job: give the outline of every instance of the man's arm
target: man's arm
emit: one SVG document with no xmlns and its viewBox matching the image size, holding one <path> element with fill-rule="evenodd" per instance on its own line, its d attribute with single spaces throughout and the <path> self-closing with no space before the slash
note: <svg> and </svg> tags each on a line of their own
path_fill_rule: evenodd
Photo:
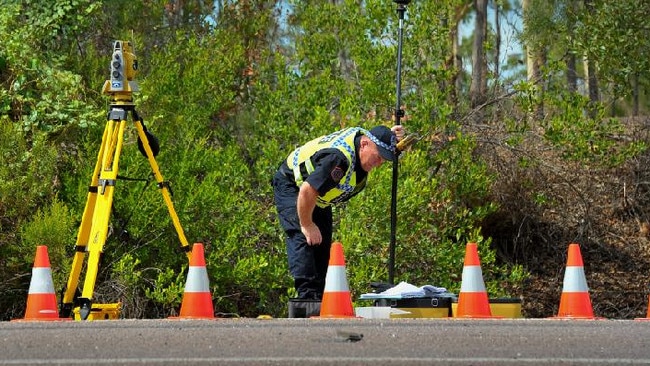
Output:
<svg viewBox="0 0 650 366">
<path fill-rule="evenodd" d="M 321 233 L 319 229 L 312 220 L 313 211 L 316 205 L 318 195 L 319 195 L 318 191 L 312 187 L 309 183 L 305 181 L 301 184 L 297 200 L 297 211 L 302 233 L 305 235 L 308 245 L 317 245 L 321 243 L 322 239 Z"/>
</svg>

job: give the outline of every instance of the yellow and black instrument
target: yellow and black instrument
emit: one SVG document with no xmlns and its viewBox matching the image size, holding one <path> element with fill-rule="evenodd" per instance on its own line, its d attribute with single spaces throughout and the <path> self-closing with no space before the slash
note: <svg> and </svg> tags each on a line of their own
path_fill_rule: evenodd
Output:
<svg viewBox="0 0 650 366">
<path fill-rule="evenodd" d="M 73 317 L 78 320 L 111 319 L 119 317 L 119 304 L 93 304 L 93 296 L 100 260 L 108 234 L 109 222 L 116 185 L 118 179 L 119 161 L 124 139 L 124 133 L 128 123 L 129 115 L 137 131 L 139 149 L 148 160 L 180 240 L 182 248 L 190 259 L 191 248 L 185 236 L 172 202 L 170 186 L 163 178 L 155 158 L 159 149 L 158 142 L 146 128 L 136 109 L 132 93 L 139 91 L 135 77 L 138 67 L 137 59 L 131 42 L 117 40 L 114 44 L 110 67 L 110 80 L 105 81 L 102 92 L 111 98 L 110 108 L 107 115 L 107 120 L 90 185 L 86 203 L 76 242 L 75 252 L 68 281 L 61 299 L 60 318 Z M 87 253 L 88 261 L 85 270 L 85 279 L 81 290 L 77 289 Z"/>
</svg>

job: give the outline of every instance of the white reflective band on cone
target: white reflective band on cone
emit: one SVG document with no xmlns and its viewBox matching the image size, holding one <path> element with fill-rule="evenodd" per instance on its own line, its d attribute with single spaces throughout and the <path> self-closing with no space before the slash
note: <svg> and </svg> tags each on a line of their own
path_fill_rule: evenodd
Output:
<svg viewBox="0 0 650 366">
<path fill-rule="evenodd" d="M 461 292 L 485 292 L 486 290 L 483 280 L 482 275 L 481 266 L 464 266 L 463 270 L 461 282 Z"/>
<path fill-rule="evenodd" d="M 52 281 L 51 272 L 51 268 L 47 267 L 34 267 L 32 270 L 32 281 L 30 282 L 29 293 L 30 294 L 46 293 L 49 294 L 54 293 L 54 286 Z"/>
<path fill-rule="evenodd" d="M 185 292 L 209 292 L 209 284 L 206 267 L 190 266 L 188 272 L 188 279 L 185 288 Z"/>
<path fill-rule="evenodd" d="M 585 276 L 583 267 L 567 266 L 564 278 L 563 288 L 563 292 L 588 292 L 588 288 Z"/>
<path fill-rule="evenodd" d="M 346 272 L 344 266 L 329 266 L 326 276 L 325 287 L 324 292 L 348 292 L 349 288 L 346 277 Z"/>
</svg>

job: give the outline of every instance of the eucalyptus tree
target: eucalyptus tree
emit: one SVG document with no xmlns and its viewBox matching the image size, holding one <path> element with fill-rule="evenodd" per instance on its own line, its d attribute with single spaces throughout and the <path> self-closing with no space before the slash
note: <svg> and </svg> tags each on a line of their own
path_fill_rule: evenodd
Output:
<svg viewBox="0 0 650 366">
<path fill-rule="evenodd" d="M 487 59 L 484 45 L 487 40 L 487 10 L 488 0 L 474 0 L 475 15 L 474 34 L 474 38 L 472 50 L 472 74 L 470 92 L 471 107 L 475 108 L 486 102 L 487 84 Z"/>
<path fill-rule="evenodd" d="M 647 93 L 650 65 L 649 57 L 650 51 L 650 31 L 645 20 L 650 9 L 650 4 L 646 1 L 623 0 L 614 2 L 599 0 L 591 0 L 585 3 L 586 11 L 582 12 L 576 28 L 575 47 L 592 61 L 592 73 L 603 82 L 601 94 L 607 98 L 604 102 L 613 104 L 622 98 L 632 99 L 632 114 L 636 116 L 639 112 L 640 99 L 643 91 Z M 589 96 L 593 101 L 598 97 L 599 93 L 590 90 Z"/>
</svg>

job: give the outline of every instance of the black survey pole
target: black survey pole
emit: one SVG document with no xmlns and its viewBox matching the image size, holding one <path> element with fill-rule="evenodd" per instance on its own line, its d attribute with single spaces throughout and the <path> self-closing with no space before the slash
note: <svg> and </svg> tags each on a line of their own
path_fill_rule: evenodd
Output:
<svg viewBox="0 0 650 366">
<path fill-rule="evenodd" d="M 393 160 L 391 203 L 391 227 L 389 251 L 389 260 L 388 281 L 392 286 L 394 283 L 395 254 L 396 240 L 397 212 L 397 191 L 398 169 L 398 159 Z M 393 0 L 397 5 L 397 11 L 399 20 L 398 41 L 397 66 L 396 93 L 395 124 L 400 125 L 404 112 L 401 108 L 401 66 L 402 44 L 403 32 L 404 16 L 406 9 L 406 5 L 412 0 Z M 400 153 L 397 148 L 395 153 L 398 158 Z"/>
</svg>

